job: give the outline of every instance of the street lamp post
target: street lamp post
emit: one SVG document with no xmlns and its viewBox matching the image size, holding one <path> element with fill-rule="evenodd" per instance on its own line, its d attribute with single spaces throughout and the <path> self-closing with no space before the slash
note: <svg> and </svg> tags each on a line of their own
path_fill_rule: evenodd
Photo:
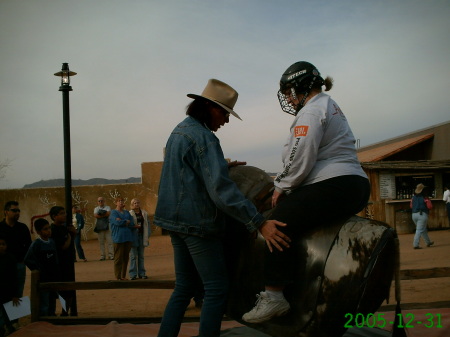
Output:
<svg viewBox="0 0 450 337">
<path fill-rule="evenodd" d="M 72 87 L 70 85 L 70 76 L 76 75 L 77 73 L 70 71 L 69 68 L 68 63 L 63 63 L 61 71 L 54 74 L 56 76 L 61 76 L 61 85 L 58 90 L 62 92 L 63 104 L 63 126 L 64 148 L 64 159 L 65 181 L 65 205 L 67 217 L 67 221 L 71 223 L 72 219 L 72 199 L 71 192 L 72 188 L 71 167 L 71 157 L 70 134 L 70 119 L 69 96 L 69 92 L 72 91 Z"/>
<path fill-rule="evenodd" d="M 64 148 L 64 160 L 65 182 L 65 200 L 66 220 L 66 224 L 72 224 L 72 196 L 71 192 L 72 188 L 71 167 L 71 157 L 70 134 L 70 120 L 69 97 L 69 92 L 73 90 L 70 84 L 70 77 L 76 75 L 76 73 L 69 70 L 68 63 L 63 63 L 61 71 L 53 75 L 61 77 L 61 85 L 58 90 L 62 92 L 63 104 L 63 126 Z M 72 299 L 69 304 L 66 301 L 66 312 L 70 311 L 72 316 L 77 316 L 77 308 L 76 293 L 74 290 Z M 71 261 L 73 270 L 73 275 L 75 275 L 74 265 L 74 261 Z M 73 244 L 72 247 L 74 249 Z"/>
</svg>

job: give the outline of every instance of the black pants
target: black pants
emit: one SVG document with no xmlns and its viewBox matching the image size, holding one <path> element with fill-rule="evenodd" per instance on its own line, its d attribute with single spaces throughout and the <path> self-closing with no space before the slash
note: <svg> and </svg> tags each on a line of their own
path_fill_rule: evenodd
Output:
<svg viewBox="0 0 450 337">
<path fill-rule="evenodd" d="M 284 286 L 292 283 L 295 258 L 296 243 L 299 237 L 307 231 L 319 225 L 325 225 L 334 221 L 343 220 L 361 211 L 367 204 L 370 193 L 370 185 L 368 179 L 354 175 L 333 178 L 313 184 L 300 187 L 287 196 L 274 209 L 271 219 L 277 220 L 286 223 L 287 227 L 278 227 L 278 229 L 290 237 L 292 241 L 289 248 L 281 252 L 275 249 L 271 253 L 266 246 L 265 259 L 265 286 Z"/>
</svg>

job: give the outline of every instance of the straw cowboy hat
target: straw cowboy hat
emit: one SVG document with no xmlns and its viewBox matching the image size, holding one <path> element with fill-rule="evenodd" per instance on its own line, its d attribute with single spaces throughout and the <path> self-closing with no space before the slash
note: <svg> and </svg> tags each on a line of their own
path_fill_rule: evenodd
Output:
<svg viewBox="0 0 450 337">
<path fill-rule="evenodd" d="M 415 191 L 416 195 L 417 194 L 421 193 L 426 186 L 421 183 L 417 185 Z"/>
<path fill-rule="evenodd" d="M 204 98 L 217 104 L 237 118 L 242 120 L 240 117 L 233 109 L 238 97 L 237 91 L 227 84 L 223 82 L 216 79 L 210 79 L 207 84 L 201 95 L 192 94 L 188 94 L 187 96 L 194 99 L 199 98 Z"/>
</svg>

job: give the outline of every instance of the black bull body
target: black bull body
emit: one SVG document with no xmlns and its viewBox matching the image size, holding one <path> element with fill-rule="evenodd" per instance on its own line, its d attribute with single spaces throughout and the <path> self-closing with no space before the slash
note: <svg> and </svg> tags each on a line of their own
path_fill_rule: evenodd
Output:
<svg viewBox="0 0 450 337">
<path fill-rule="evenodd" d="M 391 282 L 394 274 L 396 250 L 396 232 L 384 223 L 355 216 L 343 222 L 326 223 L 308 232 L 305 236 L 295 239 L 293 246 L 296 255 L 295 274 L 295 283 L 285 288 L 284 294 L 291 305 L 291 310 L 287 315 L 259 324 L 250 324 L 241 320 L 242 315 L 254 306 L 257 293 L 264 290 L 263 272 L 265 243 L 261 235 L 255 237 L 248 234 L 243 226 L 230 218 L 227 224 L 227 235 L 225 241 L 225 246 L 231 286 L 226 315 L 241 323 L 275 337 L 303 336 L 308 337 L 328 337 L 341 336 L 346 332 L 345 324 L 349 319 L 349 314 L 355 315 L 361 313 L 365 317 L 379 308 L 384 299 L 388 299 Z M 244 194 L 263 212 L 270 208 L 270 199 L 273 180 L 263 171 L 254 167 L 240 166 L 230 170 L 230 175 Z"/>
</svg>

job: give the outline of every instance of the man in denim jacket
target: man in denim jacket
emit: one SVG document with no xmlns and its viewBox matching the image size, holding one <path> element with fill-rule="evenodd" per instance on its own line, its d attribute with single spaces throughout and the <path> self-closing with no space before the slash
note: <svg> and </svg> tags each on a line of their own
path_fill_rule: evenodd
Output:
<svg viewBox="0 0 450 337">
<path fill-rule="evenodd" d="M 204 286 L 205 296 L 200 321 L 200 336 L 219 336 L 228 290 L 228 281 L 221 238 L 225 225 L 225 214 L 232 217 L 245 224 L 249 232 L 260 231 L 270 248 L 282 249 L 289 246 L 290 239 L 276 228 L 286 225 L 275 220 L 265 220 L 255 207 L 239 190 L 228 174 L 228 164 L 225 159 L 218 139 L 214 134 L 219 128 L 229 122 L 229 114 L 241 119 L 233 110 L 238 94 L 231 86 L 211 78 L 201 95 L 188 94 L 194 101 L 186 108 L 188 117 L 174 129 L 166 145 L 165 157 L 160 182 L 158 200 L 154 219 L 154 223 L 170 232 L 173 247 L 176 277 L 176 285 L 165 311 L 158 336 L 162 337 L 177 336 L 186 309 L 197 288 L 198 273 Z"/>
</svg>

